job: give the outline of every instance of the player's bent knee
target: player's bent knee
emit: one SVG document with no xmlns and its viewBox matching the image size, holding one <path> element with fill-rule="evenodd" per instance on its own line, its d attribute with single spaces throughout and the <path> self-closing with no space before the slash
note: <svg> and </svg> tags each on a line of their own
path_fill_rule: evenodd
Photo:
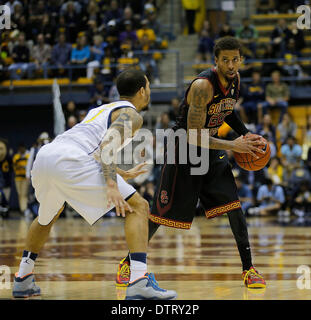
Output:
<svg viewBox="0 0 311 320">
<path fill-rule="evenodd" d="M 134 213 L 138 214 L 146 218 L 148 218 L 149 214 L 149 205 L 148 201 L 147 201 L 137 193 L 132 197 L 132 198 L 127 201 L 133 210 L 133 214 Z"/>
</svg>

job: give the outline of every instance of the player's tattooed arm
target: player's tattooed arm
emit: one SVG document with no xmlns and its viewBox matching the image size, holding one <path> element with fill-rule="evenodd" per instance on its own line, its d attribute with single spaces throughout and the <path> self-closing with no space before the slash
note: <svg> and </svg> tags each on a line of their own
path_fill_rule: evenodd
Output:
<svg viewBox="0 0 311 320">
<path fill-rule="evenodd" d="M 199 130 L 204 128 L 206 119 L 207 111 L 207 105 L 213 98 L 213 88 L 209 81 L 204 79 L 199 79 L 194 81 L 190 88 L 189 95 L 189 107 L 188 114 L 187 118 L 188 138 L 189 143 L 193 144 L 193 143 L 201 146 L 202 137 L 201 136 L 202 132 L 203 131 Z M 196 130 L 197 137 L 197 141 L 192 141 L 191 134 Z"/>
<path fill-rule="evenodd" d="M 100 146 L 101 150 L 102 167 L 104 176 L 107 182 L 111 179 L 116 182 L 117 166 L 117 152 L 120 148 L 126 138 L 130 138 L 134 135 L 137 130 L 141 128 L 143 122 L 143 118 L 139 114 L 137 111 L 132 108 L 122 108 L 120 113 L 117 117 L 112 123 L 109 129 L 108 129 Z"/>
<path fill-rule="evenodd" d="M 123 108 L 116 111 L 117 117 L 112 123 L 109 129 L 108 129 L 100 146 L 101 150 L 102 169 L 107 185 L 107 208 L 114 204 L 118 217 L 120 214 L 125 217 L 125 211 L 133 211 L 127 202 L 123 198 L 118 189 L 117 180 L 117 153 L 126 138 L 131 138 L 142 125 L 143 121 L 142 117 L 132 108 Z"/>
</svg>

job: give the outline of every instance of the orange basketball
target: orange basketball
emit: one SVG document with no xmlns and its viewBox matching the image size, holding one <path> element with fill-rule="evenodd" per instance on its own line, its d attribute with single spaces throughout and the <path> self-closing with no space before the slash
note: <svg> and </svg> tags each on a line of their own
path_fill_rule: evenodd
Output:
<svg viewBox="0 0 311 320">
<path fill-rule="evenodd" d="M 234 157 L 236 161 L 237 164 L 242 168 L 248 171 L 256 171 L 260 170 L 266 166 L 269 161 L 271 153 L 270 147 L 268 142 L 264 138 L 260 138 L 265 142 L 265 145 L 261 148 L 266 152 L 263 154 L 256 152 L 255 151 L 256 155 L 260 158 L 256 159 L 250 154 L 246 153 L 240 153 L 234 152 Z"/>
</svg>

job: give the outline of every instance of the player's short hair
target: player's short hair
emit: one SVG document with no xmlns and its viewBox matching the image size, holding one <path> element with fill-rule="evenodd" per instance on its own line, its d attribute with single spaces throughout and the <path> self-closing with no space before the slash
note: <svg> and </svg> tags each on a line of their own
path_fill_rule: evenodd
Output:
<svg viewBox="0 0 311 320">
<path fill-rule="evenodd" d="M 120 96 L 133 97 L 142 87 L 146 89 L 146 83 L 147 83 L 145 75 L 141 70 L 132 69 L 128 69 L 119 74 L 116 80 L 116 85 Z"/>
<path fill-rule="evenodd" d="M 242 49 L 241 44 L 237 38 L 229 36 L 225 36 L 227 37 L 223 37 L 217 40 L 214 47 L 214 56 L 217 57 L 218 57 L 221 51 L 226 50 L 239 50 L 240 55 L 242 55 Z"/>
</svg>

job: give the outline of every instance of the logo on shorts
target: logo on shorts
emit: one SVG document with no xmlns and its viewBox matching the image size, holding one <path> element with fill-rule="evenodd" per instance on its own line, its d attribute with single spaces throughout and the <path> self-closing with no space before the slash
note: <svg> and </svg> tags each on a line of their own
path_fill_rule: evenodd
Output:
<svg viewBox="0 0 311 320">
<path fill-rule="evenodd" d="M 167 191 L 163 190 L 161 192 L 160 200 L 161 198 L 161 203 L 163 204 L 167 204 L 168 202 L 168 198 Z"/>
<path fill-rule="evenodd" d="M 224 155 L 218 157 L 221 159 L 222 159 L 226 156 Z"/>
</svg>

